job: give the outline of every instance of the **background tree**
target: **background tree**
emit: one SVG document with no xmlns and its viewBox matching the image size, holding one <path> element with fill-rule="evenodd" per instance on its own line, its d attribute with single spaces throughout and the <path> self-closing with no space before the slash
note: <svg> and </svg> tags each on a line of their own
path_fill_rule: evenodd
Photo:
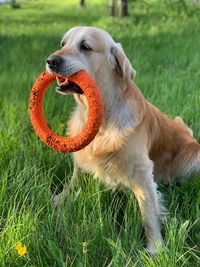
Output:
<svg viewBox="0 0 200 267">
<path fill-rule="evenodd" d="M 116 1 L 114 0 L 109 0 L 109 16 L 115 16 L 115 7 Z"/>
<path fill-rule="evenodd" d="M 81 6 L 79 7 L 84 7 L 85 5 L 85 0 L 80 0 L 79 5 Z"/>
<path fill-rule="evenodd" d="M 127 0 L 120 0 L 119 3 L 119 15 L 121 18 L 127 16 L 128 16 L 128 4 Z"/>
<path fill-rule="evenodd" d="M 16 0 L 11 0 L 10 4 L 11 2 L 11 7 L 14 8 L 19 8 L 20 6 L 21 5 L 17 4 Z"/>
</svg>

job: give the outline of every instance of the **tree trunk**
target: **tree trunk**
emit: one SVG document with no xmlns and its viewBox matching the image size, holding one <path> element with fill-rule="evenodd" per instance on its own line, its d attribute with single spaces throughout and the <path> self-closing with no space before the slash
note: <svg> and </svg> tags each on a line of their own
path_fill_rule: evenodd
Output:
<svg viewBox="0 0 200 267">
<path fill-rule="evenodd" d="M 115 16 L 115 0 L 109 0 L 109 16 Z"/>
<path fill-rule="evenodd" d="M 10 4 L 11 2 L 11 7 L 14 8 L 20 8 L 20 6 L 21 5 L 17 4 L 16 0 L 11 0 Z"/>
<path fill-rule="evenodd" d="M 81 6 L 79 7 L 84 7 L 85 5 L 85 0 L 80 0 L 79 5 Z"/>
<path fill-rule="evenodd" d="M 127 16 L 128 16 L 128 4 L 127 0 L 120 0 L 119 3 L 119 15 L 121 18 Z"/>
<path fill-rule="evenodd" d="M 11 5 L 14 7 L 16 4 L 16 0 L 11 0 Z"/>
</svg>

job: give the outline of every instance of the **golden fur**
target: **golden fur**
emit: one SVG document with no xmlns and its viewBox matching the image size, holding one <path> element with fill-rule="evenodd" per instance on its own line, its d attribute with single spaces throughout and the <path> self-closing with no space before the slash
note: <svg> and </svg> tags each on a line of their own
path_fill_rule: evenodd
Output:
<svg viewBox="0 0 200 267">
<path fill-rule="evenodd" d="M 58 71 L 53 71 L 47 64 L 47 69 L 51 72 L 62 75 L 69 75 L 81 68 L 85 69 L 93 78 L 100 89 L 104 105 L 104 119 L 99 132 L 93 141 L 85 148 L 73 154 L 75 166 L 75 172 L 73 176 L 72 183 L 76 179 L 78 167 L 91 173 L 96 177 L 105 183 L 114 187 L 120 184 L 125 186 L 134 192 L 140 208 L 148 243 L 147 248 L 152 254 L 156 252 L 156 247 L 163 244 L 160 228 L 160 219 L 162 211 L 162 205 L 159 193 L 157 192 L 155 180 L 162 178 L 167 182 L 177 177 L 185 175 L 191 175 L 200 172 L 200 146 L 194 139 L 192 135 L 192 131 L 187 127 L 180 117 L 173 119 L 164 114 L 146 100 L 137 87 L 131 80 L 135 76 L 135 72 L 132 67 L 122 48 L 119 44 L 115 43 L 111 36 L 103 30 L 92 27 L 75 27 L 65 34 L 62 41 L 63 47 L 52 55 L 61 56 L 65 61 Z M 81 130 L 87 118 L 88 105 L 84 95 L 75 95 L 77 105 L 72 115 L 68 125 L 68 133 L 72 136 L 78 134 Z M 87 51 L 80 44 L 86 42 L 91 49 Z M 57 195 L 55 201 L 59 200 Z"/>
</svg>

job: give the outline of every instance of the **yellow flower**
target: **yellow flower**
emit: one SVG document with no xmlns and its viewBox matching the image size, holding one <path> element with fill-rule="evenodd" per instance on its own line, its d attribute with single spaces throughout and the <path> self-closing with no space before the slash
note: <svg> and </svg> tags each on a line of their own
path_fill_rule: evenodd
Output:
<svg viewBox="0 0 200 267">
<path fill-rule="evenodd" d="M 84 254 L 88 253 L 87 252 L 87 248 L 88 244 L 87 241 L 85 241 L 82 243 L 83 253 Z"/>
<path fill-rule="evenodd" d="M 65 124 L 63 123 L 60 124 L 60 129 L 64 129 L 65 128 Z"/>
<path fill-rule="evenodd" d="M 25 255 L 27 253 L 27 249 L 25 245 L 23 247 L 22 245 L 19 241 L 16 245 L 16 249 L 20 257 Z"/>
</svg>

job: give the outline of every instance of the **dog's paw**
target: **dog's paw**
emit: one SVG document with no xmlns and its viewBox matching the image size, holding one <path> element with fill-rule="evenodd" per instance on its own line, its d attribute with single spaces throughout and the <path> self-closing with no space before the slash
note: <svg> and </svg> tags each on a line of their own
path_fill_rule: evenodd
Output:
<svg viewBox="0 0 200 267">
<path fill-rule="evenodd" d="M 146 249 L 147 249 L 148 252 L 151 256 L 153 258 L 157 255 L 158 251 L 163 250 L 164 246 L 163 240 L 160 241 L 155 243 L 150 243 L 148 244 Z"/>
</svg>

